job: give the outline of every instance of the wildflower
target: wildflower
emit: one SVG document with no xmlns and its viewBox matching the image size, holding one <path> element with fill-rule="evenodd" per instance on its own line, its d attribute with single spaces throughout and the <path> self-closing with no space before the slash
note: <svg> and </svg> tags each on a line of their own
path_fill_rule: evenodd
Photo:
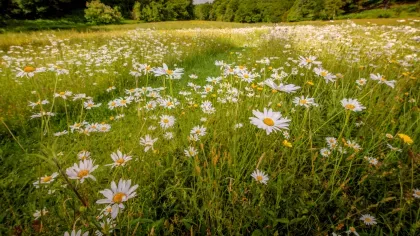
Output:
<svg viewBox="0 0 420 236">
<path fill-rule="evenodd" d="M 285 85 L 282 83 L 281 83 L 278 85 L 275 84 L 273 80 L 269 79 L 268 79 L 263 83 L 273 89 L 287 93 L 295 93 L 296 91 L 297 90 L 301 88 L 302 87 L 297 86 L 293 84 L 289 84 Z"/>
<path fill-rule="evenodd" d="M 318 106 L 318 104 L 314 102 L 314 98 L 306 98 L 303 96 L 299 97 L 295 97 L 293 101 L 293 103 L 297 106 L 306 106 L 304 107 L 309 108 L 311 106 Z"/>
<path fill-rule="evenodd" d="M 70 96 L 72 95 L 72 92 L 70 91 L 66 91 L 64 92 L 56 93 L 55 92 L 54 97 L 59 97 L 65 100 Z"/>
<path fill-rule="evenodd" d="M 84 107 L 88 110 L 92 109 L 90 108 L 95 108 L 101 106 L 101 103 L 97 104 L 94 103 L 93 100 L 89 100 L 86 102 L 84 102 Z"/>
<path fill-rule="evenodd" d="M 200 106 L 203 112 L 203 113 L 208 114 L 212 114 L 216 111 L 211 102 L 209 101 L 205 101 L 200 105 L 202 106 Z"/>
<path fill-rule="evenodd" d="M 36 220 L 42 216 L 43 216 L 49 213 L 49 210 L 48 212 L 45 208 L 41 210 L 36 210 L 34 214 L 33 215 L 33 216 L 35 219 Z"/>
<path fill-rule="evenodd" d="M 367 80 L 363 78 L 358 79 L 360 80 L 356 80 L 356 82 L 359 86 L 363 86 L 366 85 Z"/>
<path fill-rule="evenodd" d="M 413 197 L 416 198 L 420 198 L 420 189 L 414 189 L 413 192 Z"/>
<path fill-rule="evenodd" d="M 362 106 L 357 100 L 358 99 L 351 99 L 343 98 L 345 99 L 341 100 L 341 103 L 344 108 L 348 110 L 357 112 L 360 111 L 364 110 L 367 107 Z"/>
<path fill-rule="evenodd" d="M 328 145 L 330 149 L 335 149 L 337 146 L 337 142 L 336 138 L 332 137 L 327 137 L 326 139 L 327 145 Z"/>
<path fill-rule="evenodd" d="M 350 227 L 348 231 L 346 231 L 344 232 L 348 235 L 353 234 L 357 236 L 359 236 L 359 235 L 354 227 Z"/>
<path fill-rule="evenodd" d="M 77 154 L 77 157 L 81 160 L 86 160 L 91 158 L 91 153 L 88 151 L 83 150 L 81 151 Z"/>
<path fill-rule="evenodd" d="M 389 139 L 393 139 L 395 137 L 391 134 L 387 133 L 385 136 Z"/>
<path fill-rule="evenodd" d="M 29 66 L 25 66 L 23 70 L 19 68 L 15 68 L 18 70 L 17 76 L 16 74 L 16 77 L 21 78 L 25 76 L 29 78 L 29 77 L 33 77 L 35 74 L 37 72 L 35 67 Z"/>
<path fill-rule="evenodd" d="M 36 106 L 40 105 L 44 105 L 49 103 L 49 101 L 47 100 L 39 100 L 36 102 L 29 102 L 29 105 L 27 105 L 32 107 L 33 110 Z"/>
<path fill-rule="evenodd" d="M 369 214 L 364 214 L 366 215 L 362 215 L 360 219 L 362 221 L 367 225 L 373 225 L 377 224 L 375 217 L 374 217 Z"/>
<path fill-rule="evenodd" d="M 49 184 L 53 182 L 58 175 L 58 173 L 56 172 L 51 175 L 45 175 L 44 177 L 40 177 L 40 179 L 39 179 L 35 182 L 32 184 L 37 188 L 39 188 L 39 185 L 44 184 Z"/>
<path fill-rule="evenodd" d="M 385 83 L 383 84 L 385 84 L 392 88 L 396 87 L 395 86 L 396 81 L 394 80 L 389 81 L 384 78 L 384 76 L 383 76 L 378 73 L 378 74 L 374 75 L 376 74 L 370 74 L 370 78 L 373 80 L 377 80 L 379 84 Z"/>
<path fill-rule="evenodd" d="M 167 140 L 169 140 L 173 139 L 174 136 L 172 132 L 167 132 L 164 134 L 164 138 Z"/>
<path fill-rule="evenodd" d="M 395 147 L 391 146 L 393 145 L 387 144 L 387 147 L 391 149 L 393 151 L 402 152 L 402 149 Z"/>
<path fill-rule="evenodd" d="M 113 159 L 114 163 L 106 165 L 108 166 L 112 166 L 112 168 L 114 167 L 123 166 L 129 161 L 133 158 L 132 157 L 122 153 L 120 150 L 117 150 L 117 152 L 111 154 L 111 158 Z"/>
<path fill-rule="evenodd" d="M 257 117 L 250 117 L 251 123 L 255 125 L 259 128 L 264 129 L 268 136 L 272 131 L 276 132 L 277 130 L 284 129 L 288 129 L 289 124 L 288 123 L 292 120 L 284 118 L 283 118 L 280 112 L 273 112 L 272 109 L 267 110 L 265 107 L 263 112 L 261 112 L 257 110 L 253 110 L 253 114 Z"/>
<path fill-rule="evenodd" d="M 319 65 L 323 63 L 319 61 L 316 61 L 316 57 L 314 56 L 305 57 L 299 56 L 299 61 L 300 59 L 299 66 L 305 66 L 309 68 L 311 68 L 312 65 Z"/>
<path fill-rule="evenodd" d="M 106 189 L 99 192 L 102 194 L 106 197 L 105 199 L 101 199 L 96 202 L 98 204 L 108 204 L 112 205 L 111 216 L 114 220 L 116 218 L 119 212 L 119 209 L 124 209 L 124 205 L 123 202 L 125 202 L 130 199 L 136 196 L 136 192 L 134 191 L 138 188 L 138 184 L 131 187 L 131 180 L 124 180 L 120 179 L 117 186 L 113 180 L 111 183 L 111 189 Z"/>
<path fill-rule="evenodd" d="M 66 232 L 65 231 L 64 236 L 88 236 L 89 234 L 89 232 L 86 232 L 82 234 L 82 231 L 80 230 L 76 232 L 74 229 L 72 232 L 71 230 L 71 233 Z"/>
<path fill-rule="evenodd" d="M 162 115 L 161 117 L 160 115 L 160 121 L 159 123 L 162 128 L 165 129 L 172 127 L 174 124 L 176 119 L 174 118 L 176 117 L 166 115 Z"/>
<path fill-rule="evenodd" d="M 162 76 L 162 75 L 166 76 L 170 79 L 180 79 L 183 74 L 183 72 L 184 70 L 180 68 L 175 68 L 175 70 L 170 70 L 168 67 L 165 63 L 163 63 L 163 67 L 159 67 L 154 69 L 153 71 L 155 76 Z"/>
<path fill-rule="evenodd" d="M 63 131 L 54 133 L 54 136 L 58 137 L 64 135 L 68 134 L 68 131 L 66 130 Z"/>
<path fill-rule="evenodd" d="M 111 127 L 111 125 L 107 124 L 99 124 L 97 130 L 100 132 L 106 132 L 110 131 Z"/>
<path fill-rule="evenodd" d="M 320 154 L 324 157 L 327 157 L 331 155 L 331 151 L 327 148 L 323 148 L 320 150 Z"/>
<path fill-rule="evenodd" d="M 324 78 L 325 82 L 327 83 L 331 82 L 335 82 L 335 80 L 337 76 L 336 76 L 325 70 L 324 69 L 315 67 L 314 70 L 315 74 L 316 74 L 321 77 Z"/>
<path fill-rule="evenodd" d="M 403 142 L 409 145 L 413 144 L 413 140 L 409 136 L 405 134 L 400 133 L 396 135 L 400 136 L 398 137 L 400 138 L 404 141 Z"/>
<path fill-rule="evenodd" d="M 188 149 L 185 149 L 184 152 L 187 157 L 193 157 L 197 155 L 198 153 L 197 149 L 193 148 L 195 147 L 189 146 Z"/>
<path fill-rule="evenodd" d="M 234 125 L 234 129 L 238 129 L 243 127 L 243 124 L 241 123 L 236 124 Z"/>
<path fill-rule="evenodd" d="M 144 146 L 145 147 L 144 151 L 147 152 L 151 149 L 154 150 L 153 147 L 154 143 L 158 140 L 158 138 L 152 139 L 150 135 L 146 135 L 144 138 L 140 138 L 140 145 Z"/>
<path fill-rule="evenodd" d="M 291 148 L 292 147 L 292 143 L 291 143 L 287 140 L 285 140 L 282 142 L 283 146 Z"/>
<path fill-rule="evenodd" d="M 201 136 L 205 136 L 206 134 L 206 128 L 203 126 L 196 126 L 191 130 L 190 134 L 195 135 Z"/>
<path fill-rule="evenodd" d="M 75 162 L 74 166 L 70 167 L 66 169 L 66 173 L 69 177 L 71 179 L 75 179 L 80 180 L 81 183 L 83 183 L 85 179 L 90 178 L 96 181 L 96 179 L 91 173 L 98 168 L 98 165 L 94 166 L 93 165 L 93 161 L 91 160 L 81 160 L 78 166 Z"/>
<path fill-rule="evenodd" d="M 250 175 L 256 180 L 256 181 L 263 184 L 267 184 L 267 182 L 269 179 L 267 175 L 263 172 L 257 169 Z"/>
</svg>

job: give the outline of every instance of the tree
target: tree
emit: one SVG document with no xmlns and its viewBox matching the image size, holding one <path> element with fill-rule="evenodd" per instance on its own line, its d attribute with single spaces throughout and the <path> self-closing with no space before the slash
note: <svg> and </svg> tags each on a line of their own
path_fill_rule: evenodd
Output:
<svg viewBox="0 0 420 236">
<path fill-rule="evenodd" d="M 102 3 L 98 0 L 93 0 L 95 1 L 88 2 L 86 3 L 87 9 L 85 9 L 85 17 L 88 21 L 93 23 L 96 24 L 105 24 L 116 23 L 122 20 L 122 17 L 120 12 L 119 12 L 117 7 L 112 8 Z"/>
<path fill-rule="evenodd" d="M 136 1 L 133 6 L 132 13 L 132 18 L 135 20 L 139 21 L 141 18 L 141 6 L 140 2 Z"/>
</svg>

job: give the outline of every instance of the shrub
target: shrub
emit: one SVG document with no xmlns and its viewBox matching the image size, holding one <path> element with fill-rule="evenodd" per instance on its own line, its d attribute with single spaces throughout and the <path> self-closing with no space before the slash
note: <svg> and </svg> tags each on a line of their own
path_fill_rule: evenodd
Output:
<svg viewBox="0 0 420 236">
<path fill-rule="evenodd" d="M 105 24 L 116 23 L 122 20 L 122 17 L 120 11 L 116 8 L 112 8 L 102 3 L 98 0 L 93 0 L 95 1 L 88 2 L 86 3 L 87 9 L 85 9 L 85 16 L 86 20 L 95 24 Z"/>
</svg>

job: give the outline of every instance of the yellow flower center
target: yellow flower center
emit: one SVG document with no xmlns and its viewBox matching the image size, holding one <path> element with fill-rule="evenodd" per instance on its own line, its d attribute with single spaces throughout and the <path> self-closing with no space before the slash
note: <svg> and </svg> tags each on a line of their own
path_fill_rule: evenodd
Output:
<svg viewBox="0 0 420 236">
<path fill-rule="evenodd" d="M 80 170 L 77 175 L 80 179 L 87 176 L 89 174 L 89 170 L 85 169 L 84 170 Z"/>
<path fill-rule="evenodd" d="M 311 63 L 313 61 L 311 59 L 307 58 L 306 61 L 307 63 Z"/>
<path fill-rule="evenodd" d="M 167 123 L 165 124 L 169 123 L 169 120 L 165 118 L 164 120 L 163 118 L 163 123 Z"/>
<path fill-rule="evenodd" d="M 420 191 L 415 191 L 414 193 L 415 195 L 419 195 L 420 197 Z"/>
<path fill-rule="evenodd" d="M 196 130 L 196 134 L 200 134 L 201 132 L 201 130 Z"/>
<path fill-rule="evenodd" d="M 244 78 L 249 78 L 249 76 L 250 75 L 246 74 L 245 73 Z"/>
<path fill-rule="evenodd" d="M 243 66 L 239 66 L 239 69 L 242 70 L 246 67 Z"/>
<path fill-rule="evenodd" d="M 380 81 L 386 81 L 386 80 L 383 76 L 382 78 L 381 76 Z"/>
<path fill-rule="evenodd" d="M 120 165 L 124 163 L 126 161 L 122 158 L 118 158 L 120 159 L 116 160 L 116 163 Z"/>
<path fill-rule="evenodd" d="M 263 180 L 263 176 L 259 175 L 256 177 L 257 181 L 261 182 Z"/>
<path fill-rule="evenodd" d="M 45 182 L 43 183 L 49 182 L 52 178 L 52 176 L 45 176 L 47 177 L 41 178 L 41 182 Z"/>
<path fill-rule="evenodd" d="M 111 105 L 112 106 L 116 106 L 116 102 L 112 102 Z"/>
<path fill-rule="evenodd" d="M 365 222 L 369 223 L 372 222 L 372 219 L 368 217 L 369 218 L 365 218 Z"/>
<path fill-rule="evenodd" d="M 357 230 L 353 227 L 351 227 L 349 228 L 351 232 L 355 232 Z"/>
<path fill-rule="evenodd" d="M 169 103 L 168 101 L 166 105 L 168 106 L 168 107 L 173 105 L 173 103 L 169 101 Z"/>
<path fill-rule="evenodd" d="M 307 104 L 307 100 L 305 99 L 303 99 L 298 102 L 301 104 Z"/>
<path fill-rule="evenodd" d="M 36 71 L 35 70 L 35 68 L 31 66 L 28 66 L 24 67 L 24 72 L 28 73 Z"/>
<path fill-rule="evenodd" d="M 126 194 L 122 193 L 123 192 L 120 192 L 116 193 L 113 197 L 113 202 L 117 203 L 121 203 L 123 200 L 124 199 L 126 198 Z"/>
<path fill-rule="evenodd" d="M 61 92 L 59 93 L 61 96 L 65 95 L 65 92 Z"/>
<path fill-rule="evenodd" d="M 268 126 L 274 126 L 274 122 L 273 119 L 269 118 L 265 118 L 262 120 L 264 121 L 262 122 Z"/>
<path fill-rule="evenodd" d="M 326 77 L 328 73 L 324 71 L 322 71 L 321 74 L 321 76 L 325 77 L 325 75 Z"/>
<path fill-rule="evenodd" d="M 173 73 L 173 71 L 168 69 L 167 71 L 166 69 L 166 73 L 169 75 L 172 75 Z"/>
<path fill-rule="evenodd" d="M 346 109 L 353 110 L 355 109 L 355 106 L 352 104 L 347 104 L 345 107 Z"/>
</svg>

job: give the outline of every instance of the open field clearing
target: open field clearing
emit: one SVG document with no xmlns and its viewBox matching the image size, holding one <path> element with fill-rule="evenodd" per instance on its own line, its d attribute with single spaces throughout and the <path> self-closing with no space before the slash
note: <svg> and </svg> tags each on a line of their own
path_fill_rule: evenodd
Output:
<svg viewBox="0 0 420 236">
<path fill-rule="evenodd" d="M 392 19 L 343 21 L 316 23 L 243 25 L 234 23 L 175 22 L 103 27 L 85 31 L 45 31 L 0 34 L 0 235 L 76 235 L 137 235 L 420 235 L 420 106 L 420 19 Z"/>
</svg>

